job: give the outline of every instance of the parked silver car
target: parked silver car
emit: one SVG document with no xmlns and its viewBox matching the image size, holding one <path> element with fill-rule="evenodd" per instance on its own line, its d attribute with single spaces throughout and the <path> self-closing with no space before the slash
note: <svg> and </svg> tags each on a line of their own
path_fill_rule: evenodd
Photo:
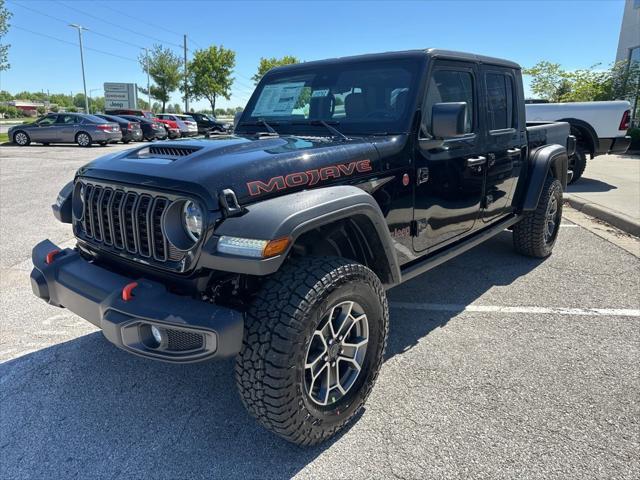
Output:
<svg viewBox="0 0 640 480">
<path fill-rule="evenodd" d="M 161 113 L 156 115 L 156 117 L 162 119 L 175 121 L 178 125 L 182 137 L 198 136 L 198 129 L 196 121 L 192 117 L 188 115 L 180 114 L 175 114 Z"/>
<path fill-rule="evenodd" d="M 76 143 L 83 147 L 90 147 L 94 142 L 104 146 L 108 143 L 120 141 L 123 137 L 118 123 L 110 122 L 93 115 L 73 113 L 51 113 L 33 122 L 14 126 L 8 129 L 9 139 L 14 143 L 23 147 L 34 141 L 46 145 L 50 143 Z"/>
</svg>

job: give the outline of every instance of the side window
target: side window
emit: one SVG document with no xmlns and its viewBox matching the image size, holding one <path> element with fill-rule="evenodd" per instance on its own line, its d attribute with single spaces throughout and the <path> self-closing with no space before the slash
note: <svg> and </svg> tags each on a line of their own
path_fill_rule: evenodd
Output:
<svg viewBox="0 0 640 480">
<path fill-rule="evenodd" d="M 58 114 L 57 124 L 66 124 L 68 125 L 77 123 L 77 119 L 75 115 L 63 114 L 59 115 Z"/>
<path fill-rule="evenodd" d="M 56 122 L 57 115 L 50 115 L 43 118 L 37 122 L 40 126 L 46 126 L 51 125 Z"/>
<path fill-rule="evenodd" d="M 427 129 L 427 133 L 431 133 L 431 118 L 433 105 L 437 103 L 452 102 L 465 102 L 467 106 L 465 133 L 470 133 L 474 131 L 473 119 L 474 105 L 475 100 L 473 87 L 474 81 L 472 73 L 468 71 L 439 69 L 435 71 L 430 80 L 426 97 L 424 110 L 425 120 L 422 127 Z"/>
<path fill-rule="evenodd" d="M 511 76 L 498 73 L 486 73 L 487 102 L 488 124 L 488 130 L 510 129 L 514 127 L 514 120 L 513 81 Z"/>
</svg>

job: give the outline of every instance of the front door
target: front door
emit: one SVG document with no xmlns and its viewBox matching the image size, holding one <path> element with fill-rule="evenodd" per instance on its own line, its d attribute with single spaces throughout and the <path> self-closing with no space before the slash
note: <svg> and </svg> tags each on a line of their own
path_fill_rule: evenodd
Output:
<svg viewBox="0 0 640 480">
<path fill-rule="evenodd" d="M 491 66 L 486 66 L 481 69 L 485 93 L 484 97 L 486 102 L 485 113 L 485 122 L 487 126 L 486 142 L 487 162 L 487 172 L 485 196 L 483 200 L 483 212 L 482 217 L 485 222 L 489 222 L 512 211 L 512 197 L 518 177 L 523 164 L 526 151 L 526 134 L 524 122 L 519 122 L 518 99 L 516 88 L 517 83 L 512 70 Z"/>
<path fill-rule="evenodd" d="M 416 180 L 414 210 L 414 250 L 419 251 L 437 248 L 472 229 L 480 213 L 483 193 L 486 158 L 483 154 L 484 136 L 478 121 L 478 72 L 474 65 L 440 61 L 434 64 L 422 109 L 421 137 L 431 138 L 431 112 L 434 104 L 444 102 L 465 102 L 467 106 L 465 132 L 463 136 L 444 140 L 444 145 L 425 152 L 419 151 L 416 157 Z"/>
<path fill-rule="evenodd" d="M 53 140 L 55 136 L 54 134 L 55 126 L 57 115 L 53 114 L 52 115 L 48 115 L 36 122 L 37 127 L 35 128 L 29 129 L 29 135 L 34 142 L 49 142 Z"/>
</svg>

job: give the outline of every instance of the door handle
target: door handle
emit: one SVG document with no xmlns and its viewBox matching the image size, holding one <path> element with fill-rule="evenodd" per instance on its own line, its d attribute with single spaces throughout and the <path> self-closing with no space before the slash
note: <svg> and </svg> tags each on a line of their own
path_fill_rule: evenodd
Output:
<svg viewBox="0 0 640 480">
<path fill-rule="evenodd" d="M 485 164 L 487 160 L 486 157 L 482 156 L 479 156 L 475 157 L 467 158 L 466 163 L 467 167 L 477 167 Z"/>
<path fill-rule="evenodd" d="M 511 157 L 515 156 L 519 156 L 521 152 L 521 149 L 519 148 L 510 148 L 512 149 L 507 149 L 507 156 Z"/>
</svg>

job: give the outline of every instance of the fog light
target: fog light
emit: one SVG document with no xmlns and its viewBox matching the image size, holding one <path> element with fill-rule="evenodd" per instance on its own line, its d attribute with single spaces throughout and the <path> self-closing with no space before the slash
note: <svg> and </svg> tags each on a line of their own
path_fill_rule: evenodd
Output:
<svg viewBox="0 0 640 480">
<path fill-rule="evenodd" d="M 151 327 L 151 332 L 153 337 L 158 344 L 159 345 L 161 345 L 163 340 L 163 335 L 161 329 L 153 325 Z"/>
</svg>

